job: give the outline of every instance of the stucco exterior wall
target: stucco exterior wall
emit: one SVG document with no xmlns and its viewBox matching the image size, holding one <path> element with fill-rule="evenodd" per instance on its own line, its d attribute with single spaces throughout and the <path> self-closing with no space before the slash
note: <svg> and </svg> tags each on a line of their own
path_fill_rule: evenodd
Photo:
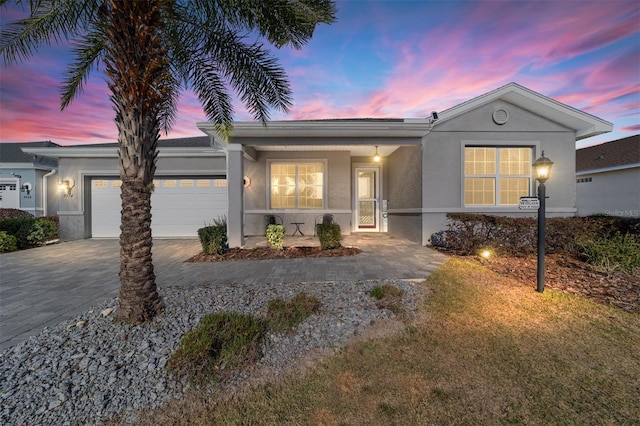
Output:
<svg viewBox="0 0 640 426">
<path fill-rule="evenodd" d="M 388 201 L 389 217 L 389 233 L 413 241 L 421 242 L 422 181 L 422 162 L 421 145 L 411 147 L 401 147 L 389 156 L 388 160 L 387 175 L 388 189 L 385 196 Z"/>
<path fill-rule="evenodd" d="M 281 151 L 258 151 L 256 161 L 245 160 L 244 165 L 245 176 L 249 177 L 251 181 L 250 186 L 244 189 L 245 221 L 245 235 L 263 235 L 265 228 L 265 215 L 273 214 L 282 218 L 287 234 L 291 234 L 296 227 L 291 222 L 304 222 L 300 227 L 303 233 L 313 235 L 315 220 L 324 213 L 334 214 L 334 219 L 341 227 L 343 233 L 349 232 L 351 228 L 351 163 L 349 151 L 302 151 L 293 151 L 289 152 Z M 277 160 L 290 161 L 296 160 L 309 161 L 322 161 L 326 163 L 326 190 L 327 200 L 323 209 L 270 209 L 267 204 L 268 200 L 269 183 L 267 165 L 271 161 Z"/>
<path fill-rule="evenodd" d="M 581 173 L 577 179 L 592 179 L 589 181 L 577 182 L 576 186 L 577 192 L 577 207 L 579 216 L 586 216 L 601 213 L 615 216 L 630 217 L 640 217 L 640 167 L 597 173 Z"/>
<path fill-rule="evenodd" d="M 469 145 L 492 146 L 524 146 L 533 148 L 532 155 L 532 163 L 544 151 L 546 157 L 554 162 L 550 178 L 547 182 L 547 216 L 574 216 L 576 211 L 575 162 L 575 136 L 574 131 L 509 103 L 500 100 L 492 102 L 435 126 L 431 133 L 425 137 L 422 154 L 423 166 L 422 191 L 423 205 L 422 240 L 426 245 L 431 234 L 447 227 L 446 212 L 468 212 L 499 215 L 518 216 L 532 216 L 531 212 L 520 211 L 517 206 L 465 207 L 463 197 L 464 191 L 463 180 L 464 146 Z M 506 109 L 510 115 L 508 121 L 502 125 L 496 124 L 493 119 L 493 111 L 500 108 Z M 529 195 L 535 196 L 537 186 L 533 178 Z"/>
</svg>

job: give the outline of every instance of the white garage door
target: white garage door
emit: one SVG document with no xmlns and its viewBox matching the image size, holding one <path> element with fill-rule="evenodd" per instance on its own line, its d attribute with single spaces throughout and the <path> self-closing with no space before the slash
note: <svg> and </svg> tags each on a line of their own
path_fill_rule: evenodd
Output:
<svg viewBox="0 0 640 426">
<path fill-rule="evenodd" d="M 0 181 L 0 208 L 7 208 L 20 209 L 20 193 L 18 189 L 18 179 L 5 179 Z"/>
<path fill-rule="evenodd" d="M 196 237 L 198 229 L 206 225 L 212 224 L 214 219 L 227 215 L 227 187 L 225 179 L 167 179 L 161 178 L 154 180 L 155 188 L 151 198 L 152 208 L 152 236 L 157 237 Z M 120 212 L 121 208 L 120 189 L 121 181 L 116 179 L 93 179 L 91 185 L 91 203 L 92 237 L 120 237 Z"/>
</svg>

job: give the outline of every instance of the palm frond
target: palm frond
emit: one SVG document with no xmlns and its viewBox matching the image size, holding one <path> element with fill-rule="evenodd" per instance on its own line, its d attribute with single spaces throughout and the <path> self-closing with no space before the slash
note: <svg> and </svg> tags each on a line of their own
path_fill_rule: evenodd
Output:
<svg viewBox="0 0 640 426">
<path fill-rule="evenodd" d="M 97 0 L 76 1 L 70 0 L 58 0 L 38 1 L 32 0 L 30 6 L 30 12 L 27 18 L 12 22 L 6 25 L 0 33 L 0 55 L 5 63 L 10 64 L 26 60 L 32 56 L 42 44 L 49 45 L 69 40 L 79 35 L 97 21 L 97 12 L 101 2 Z"/>
<path fill-rule="evenodd" d="M 208 22 L 222 15 L 232 28 L 248 31 L 256 31 L 277 47 L 288 45 L 299 48 L 307 42 L 312 37 L 314 30 L 319 23 L 331 23 L 335 21 L 336 10 L 334 2 L 330 0 L 274 0 L 268 1 L 242 0 L 218 0 L 214 6 L 205 7 L 212 2 L 205 0 L 193 0 L 198 9 L 213 14 L 207 17 Z"/>
<path fill-rule="evenodd" d="M 234 111 L 230 94 L 228 92 L 224 81 L 219 74 L 216 68 L 209 63 L 203 62 L 193 67 L 193 87 L 199 99 L 208 118 L 218 126 L 223 133 L 229 133 L 232 127 Z"/>
<path fill-rule="evenodd" d="M 222 67 L 231 84 L 239 94 L 241 99 L 256 120 L 268 121 L 270 108 L 286 112 L 292 104 L 292 91 L 285 72 L 278 62 L 276 58 L 270 55 L 261 44 L 247 45 L 237 40 L 233 43 L 226 43 L 220 47 L 220 56 L 213 57 Z"/>
<path fill-rule="evenodd" d="M 104 40 L 99 32 L 92 32 L 85 38 L 75 42 L 75 45 L 72 50 L 74 58 L 65 72 L 65 78 L 61 92 L 62 100 L 61 105 L 61 109 L 66 108 L 77 95 L 82 92 L 82 87 L 91 71 L 98 66 L 104 51 Z"/>
<path fill-rule="evenodd" d="M 198 58 L 199 66 L 203 64 L 210 64 L 207 69 L 214 70 L 216 74 L 223 77 L 220 84 L 224 81 L 231 85 L 256 120 L 267 121 L 269 117 L 269 109 L 272 108 L 286 112 L 292 103 L 292 92 L 284 70 L 273 56 L 260 43 L 246 44 L 237 34 L 221 25 L 212 25 L 199 27 L 191 25 L 182 28 L 180 45 L 186 50 L 191 58 Z M 192 70 L 189 77 L 193 77 Z"/>
<path fill-rule="evenodd" d="M 181 86 L 179 80 L 178 81 L 172 73 L 168 73 L 164 81 L 165 88 L 163 100 L 158 111 L 158 118 L 161 129 L 167 135 L 175 123 L 177 112 L 177 105 Z"/>
</svg>

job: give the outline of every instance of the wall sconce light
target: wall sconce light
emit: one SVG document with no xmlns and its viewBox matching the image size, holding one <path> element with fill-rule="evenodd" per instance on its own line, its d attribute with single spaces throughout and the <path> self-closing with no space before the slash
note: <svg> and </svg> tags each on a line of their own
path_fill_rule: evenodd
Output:
<svg viewBox="0 0 640 426">
<path fill-rule="evenodd" d="M 376 162 L 376 163 L 381 161 L 381 157 L 378 152 L 378 147 L 376 144 L 375 149 L 375 153 L 373 157 L 373 161 Z"/>
<path fill-rule="evenodd" d="M 244 188 L 248 188 L 251 184 L 251 178 L 248 176 L 244 176 L 243 179 L 243 186 Z"/>
<path fill-rule="evenodd" d="M 72 190 L 75 186 L 75 181 L 71 178 L 66 178 L 66 179 L 60 182 L 59 181 L 59 186 L 60 190 L 64 193 L 64 197 L 72 197 Z"/>
<path fill-rule="evenodd" d="M 28 194 L 29 196 L 32 189 L 32 184 L 27 182 L 28 183 L 23 184 L 20 188 L 21 192 L 26 192 L 27 196 Z"/>
</svg>

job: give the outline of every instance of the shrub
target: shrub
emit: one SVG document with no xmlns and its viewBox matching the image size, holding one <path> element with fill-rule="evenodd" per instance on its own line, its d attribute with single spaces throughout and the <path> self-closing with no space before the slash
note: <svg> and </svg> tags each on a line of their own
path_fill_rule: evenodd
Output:
<svg viewBox="0 0 640 426">
<path fill-rule="evenodd" d="M 55 239 L 59 238 L 59 227 L 60 229 L 59 222 L 59 217 L 57 216 L 44 216 L 37 219 L 42 219 L 50 221 L 54 223 L 55 225 L 55 232 L 51 239 Z"/>
<path fill-rule="evenodd" d="M 430 238 L 431 245 L 435 247 L 439 247 L 445 249 L 448 247 L 447 236 L 450 231 L 444 230 L 433 233 Z"/>
<path fill-rule="evenodd" d="M 26 218 L 33 218 L 33 215 L 23 210 L 7 208 L 0 208 L 0 222 L 7 219 Z"/>
<path fill-rule="evenodd" d="M 196 383 L 202 383 L 213 380 L 216 376 L 256 361 L 261 357 L 261 351 L 262 343 L 266 334 L 266 323 L 252 316 L 233 313 L 218 313 L 205 316 L 197 327 L 184 335 L 177 349 L 171 357 L 168 363 L 169 370 L 180 376 L 185 376 Z"/>
<path fill-rule="evenodd" d="M 203 252 L 208 255 L 225 253 L 228 249 L 228 244 L 226 219 L 220 218 L 214 221 L 214 225 L 206 226 L 198 230 L 198 234 L 202 247 Z"/>
<path fill-rule="evenodd" d="M 11 235 L 4 231 L 0 231 L 0 252 L 9 252 L 17 250 L 17 240 L 15 236 Z"/>
<path fill-rule="evenodd" d="M 285 228 L 283 225 L 269 224 L 266 229 L 266 237 L 271 247 L 272 247 L 278 250 L 283 250 L 284 248 L 283 244 L 285 232 Z"/>
<path fill-rule="evenodd" d="M 34 218 L 13 218 L 2 220 L 0 222 L 0 231 L 4 231 L 11 235 L 17 236 L 19 230 L 24 226 L 32 223 L 34 220 Z"/>
<path fill-rule="evenodd" d="M 616 233 L 620 225 L 620 221 L 616 218 L 604 216 L 591 216 L 589 217 L 551 218 L 546 219 L 546 224 L 545 247 L 549 253 L 566 253 L 574 256 L 578 256 L 580 251 L 580 246 L 584 243 L 594 239 L 607 238 Z"/>
<path fill-rule="evenodd" d="M 400 316 L 405 313 L 402 303 L 402 298 L 405 291 L 391 284 L 384 284 L 386 285 L 373 287 L 370 292 L 369 295 L 377 300 L 376 306 L 381 309 L 387 309 L 393 312 L 395 315 Z"/>
<path fill-rule="evenodd" d="M 317 232 L 321 247 L 322 250 L 333 249 L 341 247 L 341 230 L 339 225 L 335 223 L 323 223 L 317 225 Z"/>
<path fill-rule="evenodd" d="M 437 232 L 431 235 L 431 245 L 462 255 L 474 255 L 480 248 L 490 247 L 498 254 L 507 254 L 515 256 L 525 256 L 536 253 L 537 247 L 537 222 L 535 218 L 516 218 L 467 213 L 449 213 L 447 216 L 450 221 L 446 230 Z M 638 233 L 640 220 L 619 218 L 607 216 L 587 217 L 550 218 L 546 220 L 545 247 L 548 253 L 566 253 L 577 257 L 581 245 L 596 238 L 607 238 L 618 232 Z"/>
<path fill-rule="evenodd" d="M 451 213 L 446 216 L 450 219 L 447 230 L 432 234 L 431 241 L 434 246 L 442 247 L 462 255 L 470 255 L 475 253 L 482 247 L 490 246 L 498 253 L 509 253 L 515 255 L 525 255 L 534 252 L 536 248 L 536 221 L 532 218 L 515 218 L 466 213 Z"/>
<path fill-rule="evenodd" d="M 584 242 L 579 245 L 580 256 L 588 263 L 592 265 L 597 269 L 609 273 L 619 269 L 627 271 L 632 271 L 636 268 L 640 267 L 640 236 L 627 233 L 624 235 L 618 232 L 611 237 L 605 238 L 600 238 Z"/>
<path fill-rule="evenodd" d="M 379 300 L 383 299 L 383 298 L 388 296 L 393 297 L 402 297 L 404 294 L 404 290 L 398 288 L 398 287 L 388 284 L 382 286 L 376 286 L 370 291 L 370 295 L 375 298 Z"/>
<path fill-rule="evenodd" d="M 38 246 L 56 238 L 58 232 L 56 223 L 54 221 L 43 218 L 38 218 L 36 219 L 25 219 L 22 225 L 15 233 L 15 237 L 17 238 L 17 245 L 19 249 L 25 249 Z"/>
<path fill-rule="evenodd" d="M 279 299 L 270 300 L 268 304 L 267 321 L 269 328 L 273 331 L 278 332 L 292 329 L 302 322 L 312 314 L 318 311 L 320 306 L 319 300 L 314 296 L 310 296 L 303 292 L 296 295 L 293 299 L 286 301 Z"/>
</svg>

